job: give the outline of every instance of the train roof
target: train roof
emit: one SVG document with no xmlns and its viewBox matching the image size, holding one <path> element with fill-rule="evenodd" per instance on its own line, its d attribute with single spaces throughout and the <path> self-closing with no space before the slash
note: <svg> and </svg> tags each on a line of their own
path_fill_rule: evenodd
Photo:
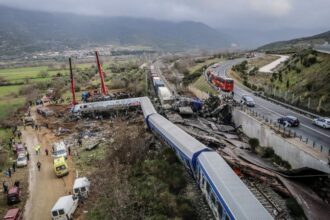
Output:
<svg viewBox="0 0 330 220">
<path fill-rule="evenodd" d="M 193 155 L 197 152 L 199 151 L 207 148 L 206 146 L 188 134 L 180 128 L 162 116 L 158 114 L 154 114 L 149 117 L 149 123 L 152 123 L 156 125 L 156 128 L 160 130 L 163 135 L 177 147 L 184 154 L 189 158 L 192 159 Z"/>
<path fill-rule="evenodd" d="M 144 116 L 144 117 L 148 117 L 147 116 L 152 114 L 157 113 L 157 112 L 154 107 L 149 98 L 147 97 L 141 97 L 140 100 L 141 106 Z"/>
<path fill-rule="evenodd" d="M 230 209 L 231 213 L 233 214 L 235 219 L 261 219 L 265 220 L 269 219 L 273 219 L 271 215 L 268 212 L 255 197 L 252 193 L 247 187 L 234 172 L 231 168 L 225 161 L 218 153 L 213 151 L 214 152 L 203 152 L 198 158 L 199 163 L 200 163 L 207 173 L 208 176 L 219 193 L 219 195 L 224 201 Z"/>
</svg>

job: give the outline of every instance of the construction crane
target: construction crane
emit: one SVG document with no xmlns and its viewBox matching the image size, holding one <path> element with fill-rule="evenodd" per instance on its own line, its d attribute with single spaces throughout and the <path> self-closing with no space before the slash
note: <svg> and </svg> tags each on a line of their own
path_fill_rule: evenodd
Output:
<svg viewBox="0 0 330 220">
<path fill-rule="evenodd" d="M 72 63 L 71 58 L 69 58 L 70 74 L 71 84 L 72 100 L 72 105 L 74 105 L 78 104 L 76 100 L 75 93 L 75 84 L 73 76 Z"/>
<path fill-rule="evenodd" d="M 95 51 L 96 59 L 99 73 L 101 81 L 101 91 L 104 96 L 106 96 L 108 93 L 108 91 L 105 85 L 104 78 L 104 73 L 103 71 L 100 63 L 98 51 Z"/>
</svg>

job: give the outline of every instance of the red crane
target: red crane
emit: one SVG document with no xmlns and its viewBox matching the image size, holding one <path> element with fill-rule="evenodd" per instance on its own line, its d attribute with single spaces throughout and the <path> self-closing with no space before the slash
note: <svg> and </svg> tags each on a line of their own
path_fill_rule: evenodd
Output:
<svg viewBox="0 0 330 220">
<path fill-rule="evenodd" d="M 75 84 L 73 76 L 72 65 L 71 58 L 69 58 L 70 74 L 71 84 L 72 100 L 72 104 L 74 105 L 78 104 L 77 103 L 75 95 Z"/>
<path fill-rule="evenodd" d="M 108 91 L 105 85 L 104 78 L 104 72 L 102 70 L 101 64 L 100 64 L 98 51 L 95 51 L 96 58 L 98 67 L 98 69 L 101 81 L 101 91 L 103 95 L 107 95 Z"/>
</svg>

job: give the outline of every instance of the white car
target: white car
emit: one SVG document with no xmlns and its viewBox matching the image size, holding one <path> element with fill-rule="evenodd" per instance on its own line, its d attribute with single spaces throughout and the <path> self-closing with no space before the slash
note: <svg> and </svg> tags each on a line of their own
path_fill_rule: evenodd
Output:
<svg viewBox="0 0 330 220">
<path fill-rule="evenodd" d="M 28 163 L 27 158 L 24 152 L 23 154 L 19 154 L 17 159 L 16 162 L 16 166 L 18 167 L 22 167 L 27 166 Z"/>
<path fill-rule="evenodd" d="M 314 124 L 321 127 L 326 128 L 330 128 L 330 118 L 317 118 L 313 120 Z"/>
</svg>

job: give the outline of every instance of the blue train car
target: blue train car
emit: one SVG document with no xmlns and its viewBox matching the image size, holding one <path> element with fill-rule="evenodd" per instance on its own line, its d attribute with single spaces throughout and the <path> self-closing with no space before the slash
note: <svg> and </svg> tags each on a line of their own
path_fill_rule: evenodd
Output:
<svg viewBox="0 0 330 220">
<path fill-rule="evenodd" d="M 264 220 L 273 219 L 266 209 L 264 208 L 247 187 L 233 171 L 229 165 L 225 161 L 217 152 L 214 151 L 210 152 L 204 152 L 198 156 L 198 157 L 195 169 L 196 180 L 206 199 L 216 219 L 232 220 L 233 219 L 260 219 Z"/>
<path fill-rule="evenodd" d="M 193 174 L 192 172 L 194 165 L 195 167 L 196 160 L 198 156 L 201 152 L 211 150 L 200 142 L 175 125 L 165 118 L 157 113 L 158 114 L 153 114 L 147 117 L 147 122 L 149 129 L 155 133 L 166 143 L 174 150 L 178 157 L 183 163 L 186 168 L 187 168 L 189 173 Z"/>
</svg>

